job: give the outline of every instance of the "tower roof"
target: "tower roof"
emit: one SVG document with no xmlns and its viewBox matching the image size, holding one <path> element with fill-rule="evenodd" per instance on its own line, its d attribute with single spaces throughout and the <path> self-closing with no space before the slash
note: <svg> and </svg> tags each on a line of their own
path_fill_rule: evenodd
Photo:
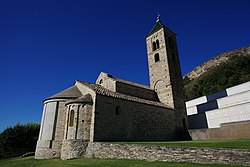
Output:
<svg viewBox="0 0 250 167">
<path fill-rule="evenodd" d="M 158 14 L 157 18 L 156 23 L 153 28 L 147 36 L 147 37 L 158 31 L 159 29 L 163 28 L 167 29 L 167 30 L 175 35 L 177 34 L 171 30 L 162 23 L 160 19 L 160 15 Z"/>
<path fill-rule="evenodd" d="M 165 27 L 160 20 L 159 16 L 158 18 L 157 16 L 157 20 L 155 25 L 148 35 L 150 35 L 159 30 L 160 28 Z"/>
</svg>

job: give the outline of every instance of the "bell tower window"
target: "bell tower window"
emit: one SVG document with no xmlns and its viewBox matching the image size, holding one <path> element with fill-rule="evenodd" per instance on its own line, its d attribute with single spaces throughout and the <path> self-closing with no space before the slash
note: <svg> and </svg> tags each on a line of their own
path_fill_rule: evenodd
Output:
<svg viewBox="0 0 250 167">
<path fill-rule="evenodd" d="M 159 49 L 159 40 L 157 38 L 156 43 L 156 49 Z"/>
<path fill-rule="evenodd" d="M 159 53 L 156 53 L 154 56 L 155 62 L 161 61 L 160 60 Z"/>
<path fill-rule="evenodd" d="M 157 39 L 156 41 L 152 43 L 152 47 L 153 51 L 154 51 L 160 48 L 159 45 L 159 40 Z"/>
<path fill-rule="evenodd" d="M 157 50 L 156 49 L 156 42 L 153 42 L 152 47 L 153 47 L 153 51 Z"/>
</svg>

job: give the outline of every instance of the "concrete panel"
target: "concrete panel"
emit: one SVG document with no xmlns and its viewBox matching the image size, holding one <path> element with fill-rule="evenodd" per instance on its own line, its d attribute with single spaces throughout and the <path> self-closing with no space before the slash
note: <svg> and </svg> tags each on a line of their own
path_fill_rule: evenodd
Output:
<svg viewBox="0 0 250 167">
<path fill-rule="evenodd" d="M 250 81 L 245 83 L 226 89 L 228 96 L 229 96 L 243 92 L 248 91 L 250 90 Z"/>
<path fill-rule="evenodd" d="M 199 113 L 201 114 L 197 114 L 188 116 L 189 128 L 190 129 L 197 129 L 208 128 L 207 119 L 205 113 Z"/>
<path fill-rule="evenodd" d="M 198 114 L 197 107 L 198 106 L 193 106 L 188 108 L 187 109 L 187 115 L 191 115 Z"/>
<path fill-rule="evenodd" d="M 57 102 L 51 102 L 46 104 L 46 110 L 44 115 L 43 126 L 41 138 L 40 140 L 52 140 L 53 138 L 53 134 L 55 122 L 55 118 L 57 105 Z"/>
<path fill-rule="evenodd" d="M 208 103 L 209 101 L 213 101 L 217 99 L 222 98 L 227 96 L 227 94 L 226 90 L 221 90 L 223 91 L 218 92 L 208 95 L 207 94 L 207 99 Z"/>
<path fill-rule="evenodd" d="M 212 101 L 210 101 L 206 103 L 198 105 L 197 104 L 197 109 L 198 113 L 200 113 L 211 110 L 218 109 L 218 105 L 216 100 Z"/>
<path fill-rule="evenodd" d="M 245 91 L 247 92 L 244 92 L 230 96 L 220 99 L 217 100 L 218 104 L 218 107 L 221 108 L 227 107 L 235 105 L 237 105 L 245 103 L 250 102 L 250 91 Z"/>
<path fill-rule="evenodd" d="M 188 108 L 192 106 L 194 106 L 208 102 L 207 101 L 207 97 L 205 96 L 203 96 L 189 101 L 187 102 L 186 103 L 186 107 Z"/>
<path fill-rule="evenodd" d="M 233 106 L 225 108 L 213 110 L 206 112 L 207 121 L 208 125 L 208 128 L 219 128 L 220 126 L 220 124 L 225 123 L 235 122 L 244 121 L 250 120 L 250 112 L 249 107 L 250 109 L 250 103 L 245 103 L 245 104 Z M 242 116 L 239 116 L 240 115 Z"/>
</svg>

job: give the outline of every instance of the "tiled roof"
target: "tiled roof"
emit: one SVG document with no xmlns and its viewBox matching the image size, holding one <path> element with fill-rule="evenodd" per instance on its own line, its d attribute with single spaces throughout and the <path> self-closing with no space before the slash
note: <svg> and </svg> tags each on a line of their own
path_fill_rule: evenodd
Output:
<svg viewBox="0 0 250 167">
<path fill-rule="evenodd" d="M 84 85 L 88 87 L 92 90 L 97 94 L 111 97 L 137 102 L 160 107 L 173 109 L 165 104 L 158 102 L 144 99 L 128 95 L 116 92 L 110 91 L 112 90 L 107 89 L 102 86 L 98 84 L 94 84 L 80 81 L 76 81 L 79 83 Z M 74 85 L 69 88 L 64 90 L 44 100 L 57 99 L 63 99 L 79 98 L 79 100 L 82 100 L 78 97 L 82 97 L 83 95 L 79 90 L 76 85 Z M 119 79 L 116 79 L 120 82 L 131 84 L 131 83 L 132 82 Z M 140 85 L 138 83 L 139 86 L 143 86 L 145 85 Z M 136 82 L 132 84 L 136 84 L 137 86 Z M 149 86 L 148 89 L 150 89 Z"/>
<path fill-rule="evenodd" d="M 53 99 L 62 99 L 73 98 L 77 98 L 81 96 L 82 96 L 82 94 L 77 87 L 78 86 L 73 85 L 75 86 L 72 86 L 54 95 L 47 98 L 46 100 Z"/>
<path fill-rule="evenodd" d="M 109 78 L 117 82 L 118 82 L 134 86 L 149 90 L 153 91 L 155 90 L 152 90 L 149 86 L 137 83 L 131 81 L 125 80 L 118 78 L 112 76 L 112 75 L 105 72 L 101 72 L 105 74 L 109 77 Z"/>
<path fill-rule="evenodd" d="M 155 90 L 152 90 L 149 86 L 137 83 L 125 80 L 119 78 L 115 78 L 113 77 L 114 80 L 118 82 L 124 83 L 130 85 L 131 85 L 145 89 L 153 91 Z"/>
<path fill-rule="evenodd" d="M 90 94 L 85 94 L 87 95 L 84 95 L 76 99 L 72 100 L 70 100 L 70 101 L 66 103 L 66 105 L 69 104 L 75 103 L 79 103 L 92 104 L 93 102 L 92 98 Z"/>
<path fill-rule="evenodd" d="M 95 84 L 91 84 L 86 82 L 78 81 L 80 83 L 88 87 L 94 91 L 98 94 L 106 96 L 108 96 L 112 97 L 126 100 L 131 101 L 137 102 L 139 103 L 143 103 L 145 104 L 157 106 L 167 108 L 174 109 L 162 103 L 148 100 L 132 96 L 124 94 L 118 93 L 119 92 L 114 92 L 101 86 L 102 85 Z"/>
</svg>

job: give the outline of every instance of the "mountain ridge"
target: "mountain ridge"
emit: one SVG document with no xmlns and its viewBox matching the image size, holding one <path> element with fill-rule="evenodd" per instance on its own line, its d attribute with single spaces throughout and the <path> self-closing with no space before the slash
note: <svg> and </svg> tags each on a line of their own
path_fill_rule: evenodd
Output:
<svg viewBox="0 0 250 167">
<path fill-rule="evenodd" d="M 250 81 L 250 46 L 246 46 L 248 47 L 241 48 L 231 51 L 225 52 L 214 57 L 197 67 L 189 73 L 183 77 L 184 89 L 185 99 L 188 100 L 194 99 L 203 96 L 207 95 L 224 90 L 229 87 L 235 86 L 245 82 Z"/>
<path fill-rule="evenodd" d="M 183 78 L 187 77 L 188 79 L 192 80 L 200 76 L 210 69 L 211 68 L 215 67 L 221 64 L 222 63 L 227 62 L 233 56 L 243 56 L 250 55 L 250 46 L 245 46 L 247 47 L 244 47 L 237 49 L 221 53 L 216 56 L 215 56 L 207 61 L 196 67 L 191 71 L 185 75 L 184 76 Z"/>
</svg>

